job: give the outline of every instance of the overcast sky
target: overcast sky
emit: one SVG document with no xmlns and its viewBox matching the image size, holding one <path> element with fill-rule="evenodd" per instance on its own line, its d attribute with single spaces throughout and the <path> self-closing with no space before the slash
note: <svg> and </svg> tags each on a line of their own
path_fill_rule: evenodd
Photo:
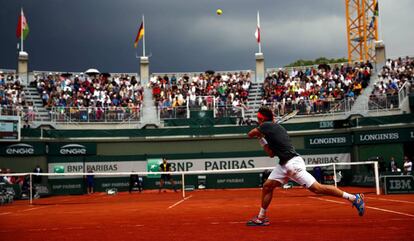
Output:
<svg viewBox="0 0 414 241">
<path fill-rule="evenodd" d="M 300 59 L 314 59 L 322 56 L 332 58 L 347 57 L 345 6 L 344 0 L 176 0 L 0 0 L 0 68 L 17 69 L 17 46 L 18 40 L 15 35 L 20 7 L 24 6 L 24 11 L 30 27 L 30 33 L 25 43 L 25 50 L 29 53 L 30 61 L 29 70 L 66 71 L 83 71 L 89 68 L 97 68 L 103 72 L 137 72 L 138 62 L 133 44 L 143 14 L 145 15 L 146 53 L 150 55 L 150 72 L 177 72 L 213 70 L 238 70 L 255 68 L 254 54 L 258 49 L 254 36 L 256 24 L 256 11 L 260 11 L 262 35 L 262 47 L 265 57 L 266 67 L 279 67 Z M 380 5 L 380 36 L 386 44 L 387 56 L 414 56 L 413 0 L 381 0 Z M 215 15 L 216 8 L 221 8 L 223 12 L 222 16 Z M 142 40 L 138 47 L 138 55 L 142 55 Z"/>
</svg>

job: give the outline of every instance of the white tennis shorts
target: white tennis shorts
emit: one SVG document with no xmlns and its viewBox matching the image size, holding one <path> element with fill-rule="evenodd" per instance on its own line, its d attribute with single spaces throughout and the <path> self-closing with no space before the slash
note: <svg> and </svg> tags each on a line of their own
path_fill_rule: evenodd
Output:
<svg viewBox="0 0 414 241">
<path fill-rule="evenodd" d="M 275 180 L 279 182 L 283 185 L 290 179 L 303 186 L 309 188 L 316 180 L 310 173 L 306 171 L 305 163 L 302 157 L 297 156 L 289 160 L 285 165 L 277 164 L 267 179 Z"/>
</svg>

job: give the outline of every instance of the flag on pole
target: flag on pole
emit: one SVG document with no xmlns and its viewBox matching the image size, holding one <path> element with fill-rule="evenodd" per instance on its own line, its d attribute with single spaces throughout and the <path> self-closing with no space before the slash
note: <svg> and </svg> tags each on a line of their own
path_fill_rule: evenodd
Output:
<svg viewBox="0 0 414 241">
<path fill-rule="evenodd" d="M 369 25 L 369 28 L 373 28 L 374 26 L 374 24 L 377 16 L 378 18 L 379 14 L 379 10 L 378 1 L 376 1 L 373 14 L 372 18 Z"/>
<path fill-rule="evenodd" d="M 374 26 L 375 20 L 375 16 L 372 16 L 372 18 L 369 25 L 369 29 L 373 28 Z"/>
<path fill-rule="evenodd" d="M 374 12 L 374 16 L 379 16 L 379 9 L 378 2 L 377 0 L 375 5 Z"/>
<path fill-rule="evenodd" d="M 18 26 L 17 24 L 16 34 L 17 38 L 21 38 L 22 37 L 24 41 L 26 39 L 28 34 L 29 34 L 29 27 L 26 19 L 24 15 L 23 10 L 21 10 L 21 14 L 18 20 Z"/>
<path fill-rule="evenodd" d="M 139 29 L 134 43 L 134 47 L 137 48 L 139 40 L 144 36 L 144 31 L 145 33 L 143 22 L 142 22 Z"/>
<path fill-rule="evenodd" d="M 257 14 L 257 27 L 255 33 L 255 37 L 258 43 L 260 43 L 260 26 L 259 11 Z"/>
</svg>

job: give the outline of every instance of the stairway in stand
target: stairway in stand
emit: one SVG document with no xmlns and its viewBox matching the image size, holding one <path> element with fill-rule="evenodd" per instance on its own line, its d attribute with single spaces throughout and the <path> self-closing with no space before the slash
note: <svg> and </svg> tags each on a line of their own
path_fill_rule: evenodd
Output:
<svg viewBox="0 0 414 241">
<path fill-rule="evenodd" d="M 249 109 L 245 111 L 245 118 L 249 118 L 254 119 L 256 118 L 256 114 L 261 105 L 261 101 L 263 93 L 262 86 L 264 85 L 261 83 L 251 83 L 251 88 L 250 86 L 249 94 L 248 98 L 247 105 Z"/>
<path fill-rule="evenodd" d="M 44 106 L 43 108 L 43 103 L 41 97 L 36 88 L 28 85 L 24 86 L 25 98 L 27 102 L 32 102 L 34 107 L 35 114 L 36 114 L 34 122 L 49 122 L 51 121 L 50 117 L 49 112 Z"/>
</svg>

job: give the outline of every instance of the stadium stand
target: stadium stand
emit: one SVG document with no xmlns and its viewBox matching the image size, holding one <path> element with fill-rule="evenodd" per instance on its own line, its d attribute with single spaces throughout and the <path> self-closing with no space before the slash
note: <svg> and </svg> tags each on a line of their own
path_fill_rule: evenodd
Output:
<svg viewBox="0 0 414 241">
<path fill-rule="evenodd" d="M 403 58 L 393 59 L 395 60 L 388 59 L 385 65 L 381 71 L 378 75 L 378 81 L 374 84 L 374 88 L 370 96 L 370 104 L 385 109 L 389 109 L 398 108 L 400 100 L 399 95 L 401 91 L 411 93 L 413 88 L 412 83 L 414 79 L 414 58 L 407 57 Z"/>
<path fill-rule="evenodd" d="M 296 68 L 292 68 L 290 72 L 286 69 L 281 69 L 270 71 L 263 85 L 263 93 L 261 101 L 261 105 L 270 105 L 275 111 L 275 113 L 281 116 L 294 110 L 297 109 L 300 115 L 306 115 L 340 111 L 344 112 L 342 101 L 348 101 L 352 104 L 354 101 L 369 84 L 373 67 L 371 63 L 367 62 L 353 65 L 348 64 L 322 65 L 316 67 Z"/>
<path fill-rule="evenodd" d="M 31 87 L 36 89 L 42 100 L 42 106 L 46 108 L 49 112 L 52 120 L 58 122 L 120 122 L 131 119 L 137 121 L 139 120 L 143 96 L 143 88 L 136 76 L 127 74 L 112 74 L 106 73 L 94 75 L 88 75 L 81 73 L 47 73 L 43 72 L 35 74 L 34 79 L 30 84 Z"/>
<path fill-rule="evenodd" d="M 24 90 L 24 86 L 22 85 L 21 80 L 19 76 L 15 74 L 15 72 L 10 70 L 6 72 L 2 70 L 0 73 L 0 115 L 11 115 L 20 116 L 25 123 L 29 123 L 34 120 L 34 112 L 33 103 L 27 100 Z"/>
<path fill-rule="evenodd" d="M 243 116 L 243 111 L 248 109 L 247 104 L 251 82 L 250 71 L 216 73 L 213 71 L 206 71 L 205 73 L 183 74 L 178 75 L 174 74 L 170 75 L 164 74 L 153 75 L 150 82 L 155 105 L 159 110 L 161 118 L 187 118 L 189 110 L 214 110 L 214 117 Z"/>
<path fill-rule="evenodd" d="M 373 73 L 373 66 L 370 62 L 352 64 L 344 63 L 268 69 L 264 83 L 253 83 L 254 71 L 249 70 L 217 72 L 210 70 L 204 72 L 170 73 L 153 73 L 148 85 L 142 86 L 137 75 L 125 73 L 105 73 L 90 75 L 79 72 L 48 72 L 36 71 L 31 74 L 29 85 L 22 85 L 12 70 L 9 74 L 2 71 L 0 86 L 1 114 L 21 115 L 26 122 L 73 123 L 99 123 L 114 122 L 121 123 L 130 122 L 151 124 L 151 120 L 158 119 L 156 125 L 165 124 L 165 120 L 184 120 L 192 118 L 192 113 L 209 112 L 214 119 L 227 118 L 236 118 L 237 121 L 223 122 L 222 124 L 248 123 L 255 120 L 255 112 L 262 105 L 270 105 L 278 116 L 282 116 L 296 109 L 300 117 L 312 117 L 319 114 L 362 113 L 356 106 L 372 110 L 398 108 L 402 97 L 400 92 L 405 91 L 405 97 L 411 91 L 413 71 L 413 58 L 406 57 L 388 61 L 379 74 Z M 144 105 L 144 90 L 151 99 Z M 152 112 L 156 113 L 144 121 L 141 117 Z M 366 95 L 369 103 L 366 108 L 362 100 Z"/>
</svg>

